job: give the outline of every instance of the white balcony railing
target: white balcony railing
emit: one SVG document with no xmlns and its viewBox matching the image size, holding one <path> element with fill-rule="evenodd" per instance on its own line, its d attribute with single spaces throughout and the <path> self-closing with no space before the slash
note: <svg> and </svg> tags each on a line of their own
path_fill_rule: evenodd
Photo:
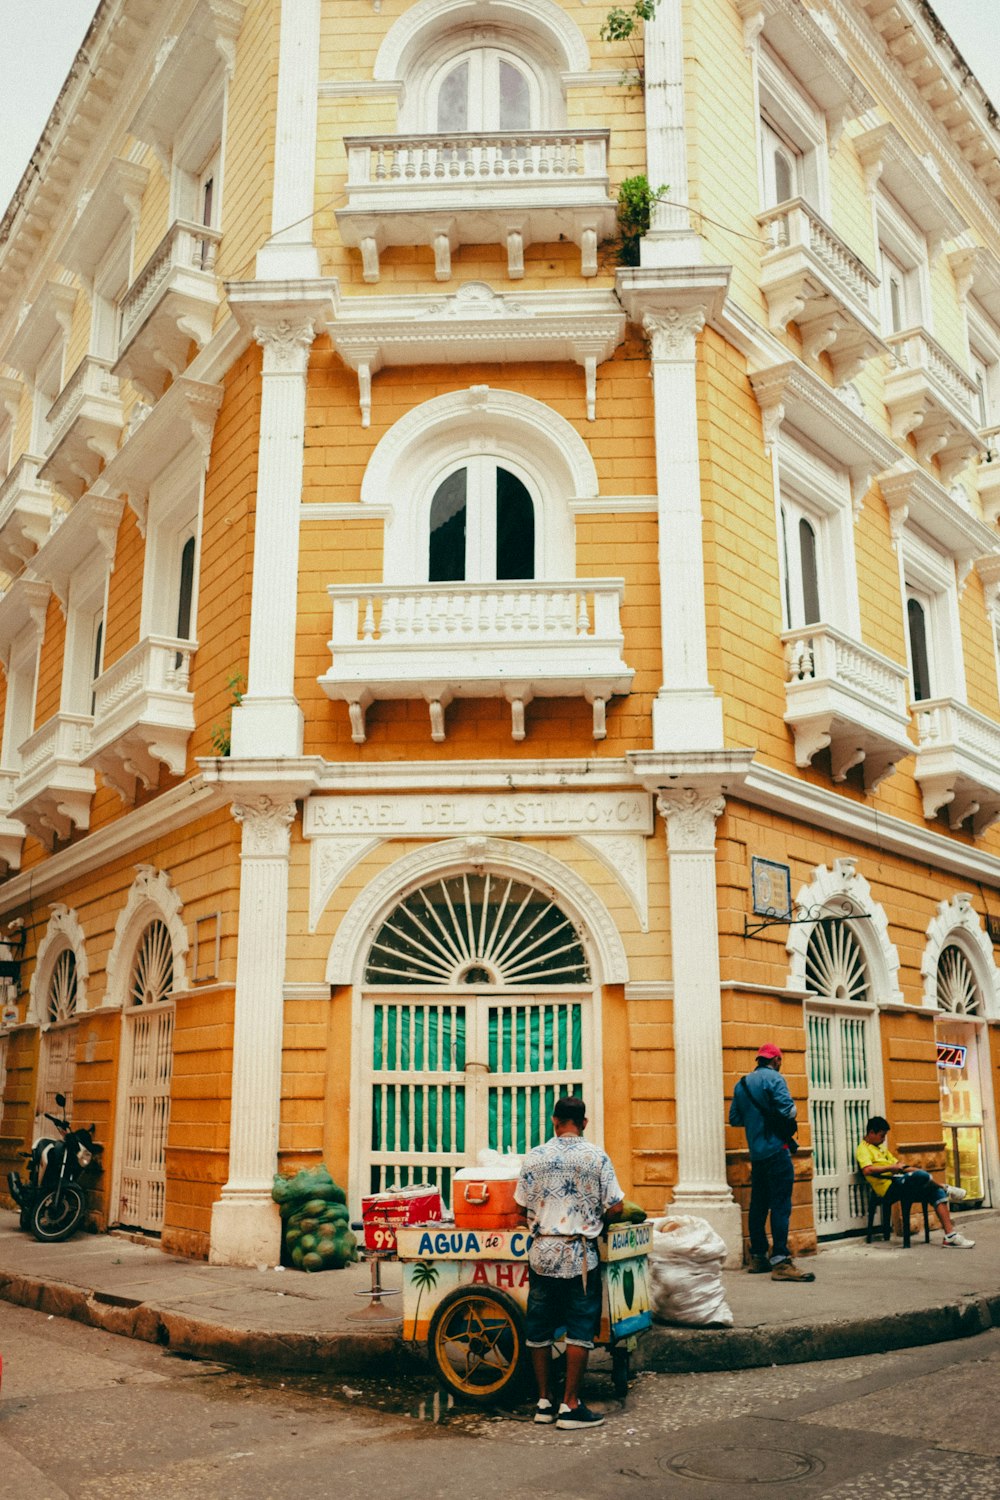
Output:
<svg viewBox="0 0 1000 1500">
<path fill-rule="evenodd" d="M 877 277 L 803 199 L 793 199 L 776 206 L 757 218 L 766 236 L 760 281 L 768 304 L 771 327 L 781 332 L 793 321 L 799 329 L 807 357 L 816 358 L 824 350 L 829 356 L 839 385 L 854 378 L 867 360 L 886 350 L 877 330 Z"/>
<path fill-rule="evenodd" d="M 430 708 L 432 740 L 445 739 L 445 708 L 456 697 L 504 697 L 511 703 L 513 739 L 525 737 L 524 708 L 534 697 L 580 696 L 593 705 L 593 738 L 604 738 L 606 701 L 629 691 L 633 674 L 622 659 L 623 641 L 618 614 L 624 586 L 621 580 L 396 586 L 330 587 L 333 604 L 332 666 L 319 680 L 330 698 L 348 703 L 354 741 L 365 741 L 365 711 L 372 700 L 425 698 Z"/>
<path fill-rule="evenodd" d="M 1000 514 L 1000 425 L 979 430 L 985 447 L 980 455 L 976 473 L 976 485 L 985 520 L 988 524 L 995 525 Z"/>
<path fill-rule="evenodd" d="M 921 787 L 925 817 L 932 819 L 946 808 L 950 826 L 957 830 L 969 819 L 974 833 L 978 836 L 1000 817 L 1000 725 L 965 705 L 948 697 L 914 703 L 913 714 L 918 740 L 915 777 Z"/>
<path fill-rule="evenodd" d="M 42 460 L 30 455 L 23 455 L 0 485 L 0 568 L 12 575 L 20 572 L 23 564 L 29 561 L 48 534 L 52 522 L 53 498 L 51 485 L 38 476 Z"/>
<path fill-rule="evenodd" d="M 101 469 L 115 454 L 123 426 L 123 413 L 117 377 L 111 373 L 111 363 L 88 355 L 79 364 L 49 410 L 47 419 L 48 437 L 46 461 L 41 471 L 42 477 L 76 500 L 93 484 Z"/>
<path fill-rule="evenodd" d="M 91 747 L 92 718 L 88 715 L 58 712 L 20 746 L 20 774 L 14 791 L 11 814 L 42 842 L 50 846 L 56 836 L 66 840 L 74 830 L 85 832 L 89 827 L 90 806 L 95 787 L 94 773 L 83 763 Z"/>
<path fill-rule="evenodd" d="M 127 292 L 121 305 L 121 332 L 115 373 L 129 378 L 152 404 L 162 395 L 169 375 L 177 376 L 186 368 L 191 341 L 200 349 L 209 339 L 221 296 L 214 271 L 220 232 L 210 227 L 179 220 L 174 222 Z"/>
<path fill-rule="evenodd" d="M 19 772 L 5 768 L 0 768 L 0 862 L 8 872 L 19 868 L 25 830 L 24 825 L 11 817 Z"/>
<path fill-rule="evenodd" d="M 193 696 L 189 687 L 191 664 L 198 643 L 165 637 L 147 636 L 100 676 L 95 685 L 95 708 L 92 741 L 88 762 L 127 801 L 134 801 L 137 780 L 147 789 L 158 785 L 162 765 L 175 777 L 185 771 L 188 744 L 194 725 Z"/>
<path fill-rule="evenodd" d="M 806 767 L 820 751 L 829 748 L 833 780 L 842 783 L 851 767 L 863 763 L 865 786 L 870 791 L 895 770 L 896 763 L 914 751 L 908 736 L 907 670 L 828 625 L 820 624 L 783 633 L 786 658 L 786 710 L 784 719 L 794 732 L 796 765 Z"/>
<path fill-rule="evenodd" d="M 459 244 L 500 243 L 507 245 L 509 275 L 523 276 L 523 250 L 528 244 L 570 237 L 581 247 L 583 276 L 596 275 L 596 246 L 614 230 L 615 208 L 609 196 L 607 157 L 609 134 L 606 130 L 579 130 L 366 136 L 346 138 L 348 162 L 347 205 L 336 214 L 343 241 L 361 249 L 366 281 L 379 280 L 379 252 L 388 245 L 428 245 L 434 247 L 437 279 L 449 279 L 451 251 Z"/>
<path fill-rule="evenodd" d="M 886 338 L 895 361 L 885 380 L 885 401 L 889 412 L 894 436 L 900 441 L 912 435 L 921 462 L 936 457 L 944 483 L 950 483 L 967 463 L 982 451 L 984 445 L 977 430 L 975 383 L 923 329 L 917 327 Z"/>
</svg>

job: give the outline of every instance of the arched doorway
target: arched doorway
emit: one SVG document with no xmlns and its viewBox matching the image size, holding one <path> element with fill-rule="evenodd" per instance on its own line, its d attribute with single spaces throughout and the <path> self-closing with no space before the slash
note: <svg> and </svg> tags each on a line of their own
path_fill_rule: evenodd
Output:
<svg viewBox="0 0 1000 1500">
<path fill-rule="evenodd" d="M 869 968 L 861 943 L 849 920 L 828 915 L 816 921 L 806 951 L 806 984 L 822 1004 L 806 1006 L 809 1112 L 813 1146 L 813 1193 L 817 1236 L 821 1238 L 846 1234 L 865 1226 L 865 1209 L 856 1175 L 855 1148 L 864 1135 L 867 1118 L 874 1112 L 872 1002 Z"/>
<path fill-rule="evenodd" d="M 436 1184 L 449 1204 L 453 1172 L 487 1148 L 518 1155 L 547 1137 L 552 1105 L 562 1093 L 581 1093 L 591 1107 L 594 1135 L 600 1134 L 595 1083 L 594 997 L 591 965 L 579 930 L 551 892 L 517 875 L 481 868 L 423 880 L 399 899 L 377 928 L 365 959 L 361 997 L 361 1116 L 356 1138 L 356 1166 L 363 1193 L 422 1181 Z"/>
<path fill-rule="evenodd" d="M 987 1163 L 984 1148 L 984 1116 L 980 1048 L 985 1010 L 983 995 L 969 958 L 957 941 L 944 945 L 937 963 L 936 998 L 940 1013 L 935 1029 L 942 1130 L 945 1147 L 945 1178 L 948 1183 L 964 1188 L 970 1201 L 983 1202 L 989 1199 Z"/>
<path fill-rule="evenodd" d="M 172 993 L 174 985 L 173 951 L 169 930 L 163 921 L 156 917 L 143 928 L 134 951 L 125 1010 L 124 1081 L 124 1122 L 116 1219 L 119 1224 L 149 1233 L 160 1233 L 164 1224 L 166 1145 L 169 1122 L 174 1012 Z"/>
<path fill-rule="evenodd" d="M 41 1030 L 33 1132 L 33 1139 L 53 1134 L 53 1128 L 45 1118 L 46 1114 L 62 1115 L 63 1111 L 56 1103 L 56 1094 L 62 1094 L 66 1100 L 65 1113 L 72 1120 L 79 1018 L 86 1008 L 88 969 L 84 936 L 75 912 L 58 903 L 54 908 L 39 948 L 36 968 L 31 982 L 30 1017 L 36 1020 Z"/>
</svg>

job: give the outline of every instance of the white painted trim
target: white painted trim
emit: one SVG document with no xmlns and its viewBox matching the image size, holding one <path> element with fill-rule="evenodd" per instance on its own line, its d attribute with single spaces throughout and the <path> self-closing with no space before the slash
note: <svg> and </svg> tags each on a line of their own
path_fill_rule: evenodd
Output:
<svg viewBox="0 0 1000 1500">
<path fill-rule="evenodd" d="M 805 1001 L 817 999 L 814 992 L 806 988 L 801 988 L 790 985 L 780 986 L 773 986 L 734 979 L 722 979 L 719 986 L 723 990 L 737 990 L 751 994 L 757 994 L 780 999 L 788 999 Z"/>
<path fill-rule="evenodd" d="M 453 791 L 457 786 L 466 792 L 495 789 L 510 790 L 553 788 L 560 790 L 635 789 L 637 778 L 625 760 L 548 760 L 516 761 L 484 759 L 480 761 L 404 762 L 370 762 L 359 765 L 342 762 L 321 762 L 313 791 L 375 791 L 438 790 Z"/>
<path fill-rule="evenodd" d="M 394 513 L 393 505 L 363 505 L 359 502 L 305 502 L 300 505 L 299 514 L 300 522 L 318 521 L 327 522 L 345 520 L 378 520 L 391 521 Z"/>
<path fill-rule="evenodd" d="M 188 989 L 185 959 L 189 946 L 187 929 L 182 917 L 183 902 L 173 887 L 169 873 L 149 865 L 140 865 L 126 901 L 116 921 L 114 939 L 106 964 L 106 988 L 102 1004 L 123 1010 L 126 1004 L 129 973 L 140 937 L 151 922 L 161 919 L 167 928 L 171 941 L 174 985 L 171 993 L 175 995 Z"/>
<path fill-rule="evenodd" d="M 304 1001 L 317 1001 L 328 1002 L 331 998 L 331 988 L 328 983 L 306 982 L 289 982 L 285 981 L 282 991 L 283 999 L 287 1002 Z"/>
<path fill-rule="evenodd" d="M 48 991 L 55 965 L 62 952 L 69 948 L 74 954 L 76 965 L 77 996 L 75 1013 L 77 1020 L 87 1009 L 87 986 L 89 971 L 84 934 L 76 912 L 57 902 L 53 907 L 45 933 L 38 946 L 33 974 L 30 982 L 27 1018 L 42 1026 L 46 1024 L 45 1011 L 48 999 Z"/>
<path fill-rule="evenodd" d="M 672 1000 L 674 996 L 674 986 L 672 982 L 666 981 L 630 981 L 624 985 L 624 997 L 626 1001 L 643 1002 L 651 1002 Z"/>
<path fill-rule="evenodd" d="M 373 97 L 391 96 L 399 99 L 403 94 L 405 86 L 401 80 L 386 79 L 382 80 L 360 79 L 349 79 L 345 80 L 322 80 L 318 86 L 318 98 Z"/>
<path fill-rule="evenodd" d="M 362 986 L 364 958 L 381 921 L 408 890 L 453 870 L 466 870 L 473 864 L 522 876 L 548 890 L 575 921 L 595 967 L 594 986 L 628 982 L 628 954 L 611 912 L 586 882 L 562 862 L 541 851 L 512 841 L 477 837 L 440 841 L 402 856 L 372 879 L 355 899 L 341 921 L 330 948 L 325 973 L 329 984 Z"/>
<path fill-rule="evenodd" d="M 656 513 L 658 509 L 658 498 L 654 495 L 621 495 L 619 496 L 597 496 L 570 501 L 568 507 L 571 515 L 578 516 L 596 514 Z"/>
<path fill-rule="evenodd" d="M 834 859 L 831 869 L 824 865 L 817 867 L 809 884 L 801 887 L 795 899 L 795 906 L 810 912 L 816 908 L 833 915 L 853 912 L 870 920 L 851 924 L 851 931 L 867 962 L 870 988 L 875 1004 L 903 1000 L 899 982 L 899 955 L 890 939 L 888 917 L 882 905 L 872 898 L 871 888 L 865 876 L 855 869 L 855 858 Z M 807 951 L 816 923 L 801 922 L 790 927 L 786 945 L 790 964 L 789 981 L 797 987 L 805 987 Z M 856 1001 L 846 1008 L 853 1014 Z M 819 1001 L 833 998 L 816 996 Z"/>
<path fill-rule="evenodd" d="M 466 24 L 487 23 L 497 26 L 512 25 L 519 30 L 542 35 L 568 72 L 586 74 L 590 68 L 590 53 L 582 32 L 555 0 L 418 0 L 391 25 L 383 40 L 376 58 L 373 74 L 376 81 L 392 81 L 405 78 L 416 55 L 427 50 L 432 37 Z"/>
<path fill-rule="evenodd" d="M 641 85 L 641 75 L 637 69 L 627 68 L 625 69 L 597 69 L 587 72 L 577 72 L 565 71 L 560 74 L 560 81 L 564 89 L 601 89 L 611 87 L 619 87 L 630 90 Z"/>
<path fill-rule="evenodd" d="M 157 797 L 143 807 L 134 809 L 98 831 L 86 835 L 72 846 L 48 857 L 39 866 L 0 883 L 0 915 L 19 908 L 32 899 L 37 900 L 64 890 L 68 883 L 78 880 L 116 858 L 134 852 L 159 836 L 179 829 L 228 803 L 229 798 L 221 787 L 208 785 L 198 776 Z"/>
<path fill-rule="evenodd" d="M 924 1006 L 939 1012 L 944 1020 L 961 1020 L 966 1018 L 952 1015 L 939 1007 L 937 1000 L 937 970 L 942 951 L 949 944 L 957 946 L 969 962 L 982 996 L 983 1015 L 968 1017 L 971 1021 L 1000 1016 L 1000 971 L 995 962 L 993 944 L 985 931 L 979 914 L 972 904 L 973 898 L 969 893 L 958 892 L 948 901 L 941 901 L 926 930 L 927 941 L 921 960 Z"/>
<path fill-rule="evenodd" d="M 1000 887 L 1000 857 L 958 842 L 927 828 L 847 798 L 756 762 L 733 798 L 777 812 L 815 828 L 820 828 L 931 867 L 939 873 L 947 872 Z"/>
</svg>

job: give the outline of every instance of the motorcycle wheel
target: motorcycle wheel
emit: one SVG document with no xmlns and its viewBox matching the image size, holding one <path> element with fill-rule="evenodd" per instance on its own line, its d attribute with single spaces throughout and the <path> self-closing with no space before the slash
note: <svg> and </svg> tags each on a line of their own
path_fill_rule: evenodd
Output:
<svg viewBox="0 0 1000 1500">
<path fill-rule="evenodd" d="M 34 1209 L 31 1222 L 31 1230 L 35 1238 L 42 1242 L 58 1242 L 69 1238 L 79 1226 L 85 1210 L 85 1199 L 80 1189 L 71 1183 L 63 1187 L 60 1200 L 57 1204 L 55 1192 L 48 1194 L 40 1199 Z"/>
</svg>

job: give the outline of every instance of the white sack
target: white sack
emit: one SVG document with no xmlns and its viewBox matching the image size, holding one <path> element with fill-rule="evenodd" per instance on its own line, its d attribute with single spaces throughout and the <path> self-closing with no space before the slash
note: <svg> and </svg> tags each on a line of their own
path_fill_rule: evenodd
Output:
<svg viewBox="0 0 1000 1500">
<path fill-rule="evenodd" d="M 733 1326 L 733 1315 L 725 1299 L 720 1273 L 727 1253 L 725 1243 L 706 1221 L 696 1216 L 675 1215 L 654 1221 L 648 1268 L 652 1307 L 656 1316 L 664 1321 L 689 1326 L 721 1325 Z"/>
</svg>

